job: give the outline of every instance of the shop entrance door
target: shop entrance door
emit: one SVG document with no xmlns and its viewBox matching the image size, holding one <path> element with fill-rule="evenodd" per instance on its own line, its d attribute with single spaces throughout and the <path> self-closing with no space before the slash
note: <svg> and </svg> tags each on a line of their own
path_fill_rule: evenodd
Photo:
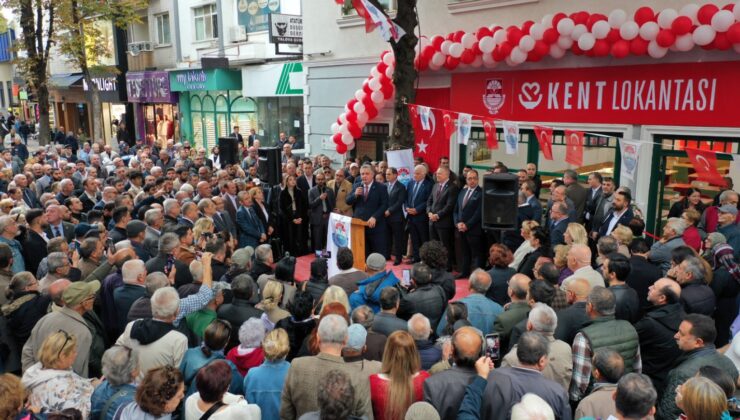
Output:
<svg viewBox="0 0 740 420">
<path fill-rule="evenodd" d="M 686 147 L 704 150 L 712 150 L 717 152 L 717 164 L 719 172 L 724 175 L 728 175 L 731 158 L 730 154 L 738 154 L 738 138 L 731 138 L 695 137 L 662 135 L 654 137 L 653 164 L 653 171 L 651 175 L 650 198 L 646 223 L 646 231 L 659 237 L 668 218 L 671 207 L 677 202 L 683 199 L 690 188 L 700 190 L 702 202 L 707 205 L 711 205 L 716 195 L 720 192 L 721 188 L 703 181 L 698 180 L 696 173 L 685 151 Z"/>
</svg>

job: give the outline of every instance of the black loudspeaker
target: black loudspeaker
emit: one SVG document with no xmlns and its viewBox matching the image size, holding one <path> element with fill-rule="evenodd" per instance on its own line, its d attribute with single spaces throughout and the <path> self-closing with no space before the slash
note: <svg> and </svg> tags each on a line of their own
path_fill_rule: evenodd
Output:
<svg viewBox="0 0 740 420">
<path fill-rule="evenodd" d="M 220 159 L 221 165 L 229 165 L 240 164 L 238 155 L 239 153 L 236 138 L 230 137 L 221 137 L 218 139 L 218 143 L 220 154 Z"/>
<path fill-rule="evenodd" d="M 512 230 L 517 228 L 518 190 L 519 192 L 518 177 L 513 174 L 489 174 L 484 176 L 483 181 L 482 224 L 483 229 L 504 230 Z"/>
<path fill-rule="evenodd" d="M 259 159 L 258 176 L 260 180 L 272 186 L 279 184 L 282 180 L 281 153 L 281 149 L 276 147 L 267 147 L 263 148 L 261 147 L 258 152 L 259 154 Z"/>
</svg>

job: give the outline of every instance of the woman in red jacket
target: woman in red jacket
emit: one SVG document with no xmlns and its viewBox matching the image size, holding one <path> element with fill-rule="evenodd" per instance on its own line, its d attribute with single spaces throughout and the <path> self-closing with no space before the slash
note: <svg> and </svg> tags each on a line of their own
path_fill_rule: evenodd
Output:
<svg viewBox="0 0 740 420">
<path fill-rule="evenodd" d="M 372 405 L 375 419 L 380 420 L 398 420 L 403 419 L 409 406 L 415 402 L 423 400 L 423 383 L 430 375 L 425 371 L 421 370 L 421 361 L 414 340 L 407 331 L 396 331 L 389 336 L 385 346 L 382 363 L 381 373 L 369 376 Z"/>
</svg>

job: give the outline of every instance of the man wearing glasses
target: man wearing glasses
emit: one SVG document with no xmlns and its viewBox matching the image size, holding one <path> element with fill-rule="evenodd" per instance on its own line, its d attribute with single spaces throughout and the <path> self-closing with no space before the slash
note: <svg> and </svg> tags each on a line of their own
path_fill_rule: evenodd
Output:
<svg viewBox="0 0 740 420">
<path fill-rule="evenodd" d="M 95 280 L 90 282 L 74 282 L 67 287 L 62 294 L 64 305 L 60 310 L 51 312 L 40 319 L 33 329 L 29 338 L 23 347 L 21 359 L 24 371 L 37 362 L 37 355 L 45 338 L 54 333 L 62 331 L 77 338 L 77 356 L 72 367 L 74 372 L 84 377 L 88 377 L 88 365 L 90 361 L 90 350 L 93 338 L 87 323 L 83 317 L 85 313 L 92 310 L 96 294 L 100 287 L 100 282 Z"/>
</svg>

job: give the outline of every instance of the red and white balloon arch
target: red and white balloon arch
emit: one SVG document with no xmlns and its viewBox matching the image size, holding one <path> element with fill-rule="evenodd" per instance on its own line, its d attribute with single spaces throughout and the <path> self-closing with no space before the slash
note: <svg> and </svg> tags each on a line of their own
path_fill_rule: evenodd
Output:
<svg viewBox="0 0 740 420">
<path fill-rule="evenodd" d="M 513 66 L 528 62 L 537 62 L 549 55 L 556 59 L 562 58 L 568 51 L 576 55 L 599 57 L 611 56 L 620 59 L 630 55 L 662 58 L 669 51 L 686 52 L 698 47 L 708 50 L 734 50 L 740 53 L 740 1 L 720 7 L 713 4 L 698 5 L 689 3 L 679 10 L 668 8 L 658 12 L 647 6 L 639 7 L 631 17 L 623 9 L 616 9 L 607 15 L 582 11 L 569 14 L 559 13 L 543 17 L 540 22 L 526 21 L 520 26 L 503 27 L 496 25 L 478 28 L 475 32 L 456 31 L 445 36 L 422 37 L 416 47 L 415 67 L 419 71 L 447 69 L 453 70 L 459 67 L 493 68 L 502 63 Z M 337 153 L 343 154 L 355 147 L 355 139 L 360 137 L 364 126 L 376 117 L 387 101 L 394 97 L 393 75 L 395 62 L 392 52 L 386 51 L 381 54 L 379 63 L 371 69 L 370 75 L 346 106 L 344 111 L 331 126 Z"/>
</svg>

